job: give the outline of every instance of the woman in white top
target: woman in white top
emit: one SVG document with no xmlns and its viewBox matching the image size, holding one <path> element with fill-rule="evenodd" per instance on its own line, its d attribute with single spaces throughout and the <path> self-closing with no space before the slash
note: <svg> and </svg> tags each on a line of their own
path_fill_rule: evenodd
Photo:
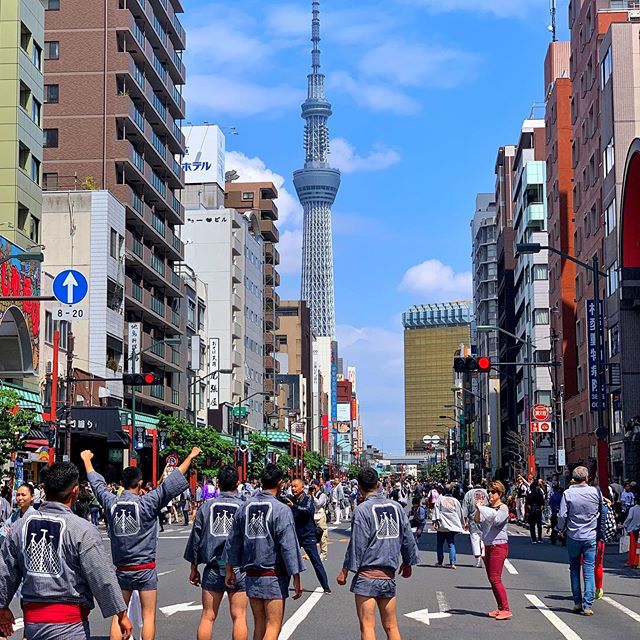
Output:
<svg viewBox="0 0 640 640">
<path fill-rule="evenodd" d="M 461 505 L 459 501 L 451 495 L 452 491 L 451 485 L 446 485 L 443 495 L 438 497 L 433 510 L 433 525 L 437 532 L 437 567 L 442 567 L 444 558 L 444 543 L 448 543 L 449 551 L 450 568 L 456 570 L 456 559 L 455 534 L 464 532 L 464 518 Z"/>
</svg>

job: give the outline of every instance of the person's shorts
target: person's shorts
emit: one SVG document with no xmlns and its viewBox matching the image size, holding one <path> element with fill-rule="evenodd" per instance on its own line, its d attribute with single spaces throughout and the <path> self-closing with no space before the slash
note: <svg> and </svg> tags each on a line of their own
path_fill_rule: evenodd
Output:
<svg viewBox="0 0 640 640">
<path fill-rule="evenodd" d="M 216 566 L 212 567 L 205 567 L 203 574 L 201 587 L 204 590 L 217 593 L 231 592 L 232 593 L 246 591 L 245 581 L 246 575 L 238 569 L 234 570 L 236 577 L 236 589 L 229 589 L 225 583 L 225 573 Z"/>
<path fill-rule="evenodd" d="M 269 600 L 286 599 L 289 593 L 290 576 L 281 577 L 277 576 L 266 576 L 252 577 L 247 575 L 245 579 L 245 585 L 247 596 L 251 598 Z"/>
<path fill-rule="evenodd" d="M 24 626 L 24 637 L 30 640 L 90 640 L 91 636 L 88 621 L 67 624 L 41 623 L 29 623 Z"/>
<path fill-rule="evenodd" d="M 125 591 L 140 591 L 157 590 L 158 578 L 156 568 L 152 569 L 146 569 L 135 571 L 123 571 L 116 569 L 116 574 L 120 588 Z"/>
<path fill-rule="evenodd" d="M 395 579 L 373 579 L 360 576 L 356 574 L 353 579 L 351 584 L 350 591 L 356 595 L 367 597 L 380 598 L 392 598 L 396 596 L 396 583 Z"/>
</svg>

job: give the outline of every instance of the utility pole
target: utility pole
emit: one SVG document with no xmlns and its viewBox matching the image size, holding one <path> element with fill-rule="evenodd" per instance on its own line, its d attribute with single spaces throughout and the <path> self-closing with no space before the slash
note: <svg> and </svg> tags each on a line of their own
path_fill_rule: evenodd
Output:
<svg viewBox="0 0 640 640">
<path fill-rule="evenodd" d="M 53 359 L 52 368 L 51 391 L 51 401 L 49 420 L 53 424 L 54 434 L 54 438 L 57 438 L 58 427 L 57 416 L 58 379 L 59 349 L 60 332 L 58 328 L 55 328 L 53 338 Z M 55 439 L 54 446 L 49 448 L 49 466 L 53 465 L 55 461 Z"/>
<path fill-rule="evenodd" d="M 75 385 L 73 373 L 74 345 L 74 335 L 70 329 L 68 336 L 67 347 L 67 367 L 66 376 L 67 398 L 65 414 L 66 427 L 65 442 L 65 456 L 68 461 L 70 458 L 71 436 L 69 426 L 70 408 L 74 402 L 75 394 Z"/>
</svg>

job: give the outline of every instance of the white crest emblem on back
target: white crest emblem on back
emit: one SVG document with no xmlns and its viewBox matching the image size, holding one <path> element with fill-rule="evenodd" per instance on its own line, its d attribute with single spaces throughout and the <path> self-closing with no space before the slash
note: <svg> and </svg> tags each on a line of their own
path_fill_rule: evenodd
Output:
<svg viewBox="0 0 640 640">
<path fill-rule="evenodd" d="M 234 518 L 238 509 L 238 505 L 226 502 L 217 502 L 212 504 L 209 518 L 210 530 L 210 534 L 215 537 L 228 537 L 232 528 Z"/>
<path fill-rule="evenodd" d="M 113 534 L 117 537 L 124 537 L 137 534 L 140 530 L 140 525 L 139 506 L 137 502 L 129 501 L 116 502 L 111 508 L 112 526 Z"/>
<path fill-rule="evenodd" d="M 24 523 L 23 536 L 25 567 L 29 574 L 45 575 L 56 577 L 62 575 L 62 557 L 61 553 L 62 539 L 66 526 L 65 520 L 61 518 L 32 516 Z"/>
<path fill-rule="evenodd" d="M 392 503 L 385 503 L 387 504 L 375 505 L 372 509 L 376 530 L 376 539 L 395 539 L 399 537 L 400 529 L 400 522 L 397 508 Z"/>
<path fill-rule="evenodd" d="M 248 539 L 261 539 L 269 537 L 269 525 L 272 509 L 272 505 L 268 502 L 255 502 L 249 504 L 246 510 L 245 517 L 245 534 Z"/>
</svg>

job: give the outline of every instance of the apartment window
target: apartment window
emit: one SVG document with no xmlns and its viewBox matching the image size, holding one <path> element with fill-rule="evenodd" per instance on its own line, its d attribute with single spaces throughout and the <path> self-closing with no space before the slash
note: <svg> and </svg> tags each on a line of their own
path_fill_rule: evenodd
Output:
<svg viewBox="0 0 640 640">
<path fill-rule="evenodd" d="M 40 184 L 40 164 L 41 164 L 39 160 L 32 156 L 31 158 L 30 173 L 30 177 L 36 184 Z"/>
<path fill-rule="evenodd" d="M 612 72 L 612 56 L 611 47 L 609 47 L 605 55 L 602 60 L 601 65 L 601 85 L 603 89 L 611 76 Z"/>
<path fill-rule="evenodd" d="M 41 116 L 42 106 L 39 101 L 32 97 L 31 116 L 34 123 L 39 127 L 41 126 Z"/>
<path fill-rule="evenodd" d="M 30 219 L 29 239 L 38 244 L 39 240 L 39 225 L 40 221 L 35 217 L 31 216 Z"/>
<path fill-rule="evenodd" d="M 620 352 L 620 340 L 619 325 L 616 324 L 608 330 L 608 337 L 609 357 L 612 357 L 616 355 Z"/>
<path fill-rule="evenodd" d="M 45 10 L 51 10 L 51 11 L 60 9 L 60 0 L 45 0 Z"/>
<path fill-rule="evenodd" d="M 582 320 L 576 320 L 576 345 L 581 346 L 584 341 L 584 325 Z"/>
<path fill-rule="evenodd" d="M 27 85 L 21 82 L 20 85 L 20 96 L 19 94 L 20 105 L 26 112 L 29 107 L 29 103 L 31 95 L 31 91 Z"/>
<path fill-rule="evenodd" d="M 60 349 L 67 351 L 70 323 L 67 321 L 54 321 L 53 318 L 52 312 L 46 311 L 45 314 L 45 342 L 50 345 L 53 345 L 54 336 L 54 332 L 56 329 L 60 332 L 59 343 Z"/>
<path fill-rule="evenodd" d="M 18 228 L 23 231 L 27 230 L 26 229 L 26 223 L 29 216 L 29 209 L 23 205 L 19 204 L 18 207 Z"/>
<path fill-rule="evenodd" d="M 615 161 L 615 157 L 614 138 L 612 137 L 608 144 L 603 152 L 603 175 L 606 177 L 613 168 Z"/>
<path fill-rule="evenodd" d="M 19 165 L 22 170 L 26 173 L 28 171 L 29 155 L 30 155 L 29 148 L 22 143 L 19 143 Z"/>
<path fill-rule="evenodd" d="M 535 309 L 534 312 L 533 319 L 534 325 L 549 325 L 549 309 Z"/>
<path fill-rule="evenodd" d="M 533 280 L 549 280 L 549 273 L 548 266 L 543 264 L 533 264 Z"/>
<path fill-rule="evenodd" d="M 617 223 L 616 202 L 615 197 L 612 202 L 606 207 L 605 212 L 605 232 L 607 236 L 611 234 L 614 230 Z"/>
<path fill-rule="evenodd" d="M 580 392 L 584 391 L 584 383 L 583 368 L 580 364 L 577 368 L 577 380 L 578 392 Z"/>
<path fill-rule="evenodd" d="M 30 31 L 25 25 L 21 23 L 20 45 L 25 53 L 29 53 L 32 37 L 32 35 Z"/>
<path fill-rule="evenodd" d="M 606 291 L 607 297 L 611 295 L 618 289 L 619 285 L 618 263 L 616 260 L 607 271 L 606 286 Z"/>
<path fill-rule="evenodd" d="M 113 227 L 110 231 L 110 253 L 111 257 L 117 260 L 120 260 L 122 247 L 122 237 Z"/>
<path fill-rule="evenodd" d="M 46 148 L 58 148 L 58 134 L 59 130 L 56 128 L 51 129 L 43 129 L 44 139 L 43 146 Z"/>
<path fill-rule="evenodd" d="M 45 60 L 55 59 L 59 59 L 59 41 L 45 41 Z"/>
<path fill-rule="evenodd" d="M 32 44 L 32 49 L 31 56 L 32 62 L 37 69 L 40 70 L 42 69 L 42 48 L 34 41 Z"/>
<path fill-rule="evenodd" d="M 242 192 L 242 200 L 245 201 L 252 201 L 253 199 L 253 192 Z"/>
<path fill-rule="evenodd" d="M 59 84 L 47 84 L 45 86 L 44 99 L 45 103 L 59 103 Z"/>
<path fill-rule="evenodd" d="M 590 211 L 588 215 L 590 228 L 592 233 L 596 233 L 599 227 L 599 217 L 597 205 L 594 204 Z"/>
<path fill-rule="evenodd" d="M 58 188 L 58 173 L 43 173 L 43 190 L 48 191 L 56 191 Z"/>
</svg>

